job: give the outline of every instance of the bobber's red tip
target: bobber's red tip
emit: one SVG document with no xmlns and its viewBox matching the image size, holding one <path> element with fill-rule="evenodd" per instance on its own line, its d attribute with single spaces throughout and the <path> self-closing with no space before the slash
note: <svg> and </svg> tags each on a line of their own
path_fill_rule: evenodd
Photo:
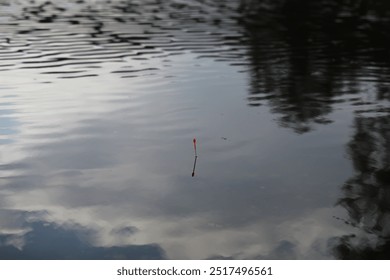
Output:
<svg viewBox="0 0 390 280">
<path fill-rule="evenodd" d="M 194 146 L 195 156 L 197 156 L 196 147 L 196 138 L 194 138 L 193 141 Z"/>
</svg>

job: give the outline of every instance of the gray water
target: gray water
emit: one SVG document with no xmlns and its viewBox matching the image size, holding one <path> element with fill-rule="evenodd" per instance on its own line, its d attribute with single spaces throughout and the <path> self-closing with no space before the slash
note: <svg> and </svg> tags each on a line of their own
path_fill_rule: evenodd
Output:
<svg viewBox="0 0 390 280">
<path fill-rule="evenodd" d="M 222 258 L 245 259 L 281 259 L 388 258 L 390 230 L 389 183 L 390 146 L 389 117 L 390 108 L 389 11 L 386 1 L 350 3 L 346 1 L 221 1 L 213 0 L 169 1 L 105 1 L 101 0 L 61 1 L 6 1 L 0 1 L 0 259 L 199 259 Z M 197 159 L 192 145 L 195 137 L 197 146 Z"/>
</svg>

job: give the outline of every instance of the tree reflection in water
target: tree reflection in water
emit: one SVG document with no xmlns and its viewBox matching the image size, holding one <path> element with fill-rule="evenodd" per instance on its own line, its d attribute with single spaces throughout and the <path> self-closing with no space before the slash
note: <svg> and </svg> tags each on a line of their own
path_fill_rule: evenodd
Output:
<svg viewBox="0 0 390 280">
<path fill-rule="evenodd" d="M 326 124 L 332 121 L 327 116 L 332 112 L 334 104 L 347 101 L 342 95 L 359 93 L 359 82 L 367 78 L 365 68 L 373 64 L 381 69 L 376 73 L 383 95 L 389 95 L 383 83 L 388 82 L 389 64 L 383 63 L 389 55 L 388 30 L 389 26 L 388 15 L 390 11 L 388 1 L 346 1 L 324 0 L 317 1 L 299 0 L 288 1 L 243 1 L 240 9 L 243 14 L 240 22 L 246 31 L 246 38 L 249 48 L 251 84 L 249 102 L 251 106 L 269 105 L 273 113 L 277 114 L 280 125 L 293 129 L 297 133 L 309 132 L 317 124 Z"/>
<path fill-rule="evenodd" d="M 333 111 L 336 102 L 348 102 L 347 95 L 353 96 L 351 106 L 360 106 L 366 103 L 357 96 L 365 94 L 362 84 L 369 83 L 372 89 L 369 93 L 371 109 L 358 114 L 355 120 L 355 132 L 347 147 L 357 174 L 346 182 L 342 188 L 344 196 L 336 203 L 347 210 L 349 217 L 345 222 L 355 227 L 360 234 L 342 236 L 332 239 L 330 243 L 336 258 L 345 259 L 390 259 L 390 129 L 389 108 L 378 103 L 390 99 L 388 82 L 390 74 L 389 59 L 389 26 L 390 2 L 362 0 L 358 1 L 341 1 L 329 0 L 251 1 L 243 1 L 240 9 L 244 16 L 240 22 L 245 29 L 249 48 L 251 84 L 249 102 L 251 106 L 269 105 L 272 112 L 279 115 L 279 125 L 293 129 L 297 134 L 311 131 L 316 123 L 329 123 L 327 116 Z"/>
<path fill-rule="evenodd" d="M 348 148 L 355 169 L 357 174 L 346 182 L 343 187 L 344 197 L 339 200 L 338 204 L 342 206 L 348 211 L 350 223 L 361 230 L 361 235 L 350 235 L 337 238 L 334 251 L 337 258 L 346 259 L 386 259 L 390 258 L 390 120 L 388 116 L 380 117 L 357 117 L 355 123 L 355 134 L 349 144 Z"/>
</svg>

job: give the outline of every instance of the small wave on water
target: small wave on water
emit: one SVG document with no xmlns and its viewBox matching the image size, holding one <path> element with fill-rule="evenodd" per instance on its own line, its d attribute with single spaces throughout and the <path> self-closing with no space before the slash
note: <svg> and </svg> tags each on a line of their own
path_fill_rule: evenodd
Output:
<svg viewBox="0 0 390 280">
<path fill-rule="evenodd" d="M 240 38 L 240 28 L 235 25 L 234 17 L 238 15 L 234 8 L 235 4 L 227 4 L 197 1 L 186 4 L 156 1 L 75 1 L 61 2 L 39 1 L 16 1 L 4 5 L 0 23 L 3 31 L 0 35 L 0 59 L 4 64 L 0 65 L 0 70 L 7 70 L 30 69 L 37 73 L 45 74 L 45 68 L 59 69 L 65 73 L 58 73 L 58 77 L 67 77 L 66 72 L 74 70 L 78 66 L 98 65 L 97 69 L 84 69 L 86 75 L 101 75 L 104 63 L 115 63 L 118 69 L 114 70 L 111 65 L 112 72 L 120 73 L 122 68 L 132 64 L 132 59 L 146 58 L 145 62 L 149 62 L 157 57 L 168 57 L 175 54 L 190 51 L 214 54 L 215 58 L 223 58 L 225 53 L 231 60 L 234 56 L 238 59 L 242 58 L 242 50 L 228 45 L 229 40 Z M 224 19 L 214 18 L 215 14 Z"/>
</svg>

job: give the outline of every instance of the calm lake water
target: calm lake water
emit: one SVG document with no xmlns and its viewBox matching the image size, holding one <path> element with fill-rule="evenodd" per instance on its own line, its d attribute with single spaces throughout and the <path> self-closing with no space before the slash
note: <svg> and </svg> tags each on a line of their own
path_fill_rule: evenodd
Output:
<svg viewBox="0 0 390 280">
<path fill-rule="evenodd" d="M 114 1 L 104 0 L 41 1 L 0 1 L 0 259 L 352 259 L 389 258 L 390 218 L 390 6 L 386 1 L 275 1 L 162 0 Z M 197 159 L 194 153 L 193 138 L 197 144 Z"/>
</svg>

